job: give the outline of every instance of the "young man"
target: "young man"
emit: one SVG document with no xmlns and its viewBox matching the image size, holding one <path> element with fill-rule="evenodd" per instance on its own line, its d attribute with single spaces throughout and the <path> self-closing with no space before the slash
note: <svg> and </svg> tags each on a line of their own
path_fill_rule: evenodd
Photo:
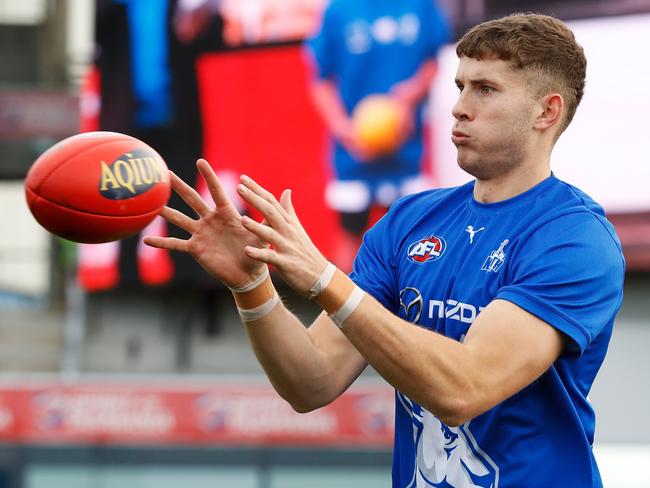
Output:
<svg viewBox="0 0 650 488">
<path fill-rule="evenodd" d="M 264 214 L 265 225 L 238 216 L 206 162 L 197 163 L 209 182 L 217 206 L 213 210 L 176 177 L 173 186 L 198 213 L 198 221 L 167 208 L 162 216 L 193 234 L 187 241 L 148 237 L 151 245 L 190 253 L 208 272 L 231 288 L 256 354 L 277 391 L 298 411 L 309 411 L 331 402 L 351 384 L 369 362 L 396 390 L 396 424 L 393 481 L 395 487 L 581 488 L 602 486 L 593 453 L 594 414 L 586 397 L 605 355 L 615 316 L 621 304 L 624 266 L 620 245 L 601 208 L 583 192 L 557 179 L 550 171 L 550 154 L 556 140 L 571 120 L 583 93 L 586 60 L 571 31 L 556 18 L 521 13 L 479 25 L 463 36 L 456 50 L 460 59 L 456 80 L 460 93 L 452 114 L 456 121 L 451 138 L 458 149 L 458 164 L 476 180 L 458 188 L 430 191 L 401 199 L 365 237 L 350 279 L 327 262 L 311 242 L 296 217 L 288 189 L 278 200 L 244 175 L 239 194 Z M 273 264 L 288 284 L 323 307 L 324 312 L 307 330 L 279 301 L 266 271 L 266 263 Z"/>
</svg>

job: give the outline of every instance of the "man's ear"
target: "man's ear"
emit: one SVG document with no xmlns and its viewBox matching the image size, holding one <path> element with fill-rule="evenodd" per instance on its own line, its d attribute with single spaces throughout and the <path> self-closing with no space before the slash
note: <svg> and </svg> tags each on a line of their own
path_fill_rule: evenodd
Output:
<svg viewBox="0 0 650 488">
<path fill-rule="evenodd" d="M 560 123 L 564 109 L 564 101 L 562 96 L 558 93 L 552 93 L 542 98 L 539 108 L 538 114 L 533 125 L 535 129 L 544 130 L 554 126 Z"/>
</svg>

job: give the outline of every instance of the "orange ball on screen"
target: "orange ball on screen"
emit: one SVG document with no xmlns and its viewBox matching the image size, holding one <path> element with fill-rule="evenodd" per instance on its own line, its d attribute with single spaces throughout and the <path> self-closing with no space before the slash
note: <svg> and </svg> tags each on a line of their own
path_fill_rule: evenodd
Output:
<svg viewBox="0 0 650 488">
<path fill-rule="evenodd" d="M 400 143 L 400 129 L 405 115 L 401 104 L 392 97 L 385 95 L 369 95 L 360 101 L 354 109 L 352 116 L 353 125 L 358 141 L 365 150 L 374 155 L 385 155 L 394 152 Z"/>
<path fill-rule="evenodd" d="M 120 133 L 99 131 L 79 134 L 68 138 L 56 144 L 43 153 L 32 165 L 25 179 L 25 189 L 28 206 L 36 220 L 48 231 L 63 238 L 80 243 L 98 243 L 119 240 L 137 233 L 153 220 L 167 202 L 171 193 L 168 169 L 162 157 L 152 148 L 136 138 Z"/>
</svg>

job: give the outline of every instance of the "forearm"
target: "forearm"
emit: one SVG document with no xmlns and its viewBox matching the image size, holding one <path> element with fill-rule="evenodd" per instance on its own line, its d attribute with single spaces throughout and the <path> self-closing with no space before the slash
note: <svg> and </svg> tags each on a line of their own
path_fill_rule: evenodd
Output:
<svg viewBox="0 0 650 488">
<path fill-rule="evenodd" d="M 341 332 L 333 327 L 326 315 L 321 315 L 307 330 L 298 318 L 285 308 L 274 287 L 267 271 L 250 283 L 231 290 L 255 354 L 277 392 L 291 404 L 295 410 L 303 412 L 315 409 L 329 403 L 339 396 L 361 372 L 366 363 Z"/>
<path fill-rule="evenodd" d="M 367 294 L 343 325 L 342 330 L 348 339 L 375 370 L 398 390 L 450 425 L 458 423 L 471 413 L 470 408 L 477 408 L 476 396 L 479 392 L 470 371 L 477 371 L 478 366 L 464 344 L 407 322 L 389 312 L 378 302 Z"/>
<path fill-rule="evenodd" d="M 420 404 L 443 420 L 454 422 L 459 414 L 465 414 L 467 409 L 462 404 L 473 391 L 472 376 L 466 373 L 477 371 L 473 358 L 462 344 L 404 321 L 387 310 L 377 301 L 354 284 L 350 278 L 330 264 L 321 275 L 318 281 L 319 287 L 312 287 L 316 302 L 329 313 L 332 321 L 338 325 L 353 347 L 394 387 Z"/>
<path fill-rule="evenodd" d="M 564 342 L 562 334 L 547 323 L 514 304 L 504 300 L 493 300 L 473 322 L 462 343 L 405 321 L 388 312 L 381 304 L 366 294 L 354 311 L 343 321 L 341 329 L 347 338 L 373 367 L 390 383 L 450 426 L 462 424 L 483 413 L 529 385 L 548 370 L 561 353 Z"/>
<path fill-rule="evenodd" d="M 333 399 L 328 380 L 328 368 L 324 357 L 316 348 L 307 329 L 280 301 L 269 314 L 258 320 L 244 323 L 253 351 L 276 391 L 298 411 L 305 411 L 313 409 L 315 404 L 321 405 L 328 403 Z"/>
<path fill-rule="evenodd" d="M 341 137 L 340 131 L 350 130 L 350 118 L 334 83 L 328 80 L 313 80 L 310 91 L 312 100 L 316 109 L 329 131 L 337 138 Z"/>
</svg>

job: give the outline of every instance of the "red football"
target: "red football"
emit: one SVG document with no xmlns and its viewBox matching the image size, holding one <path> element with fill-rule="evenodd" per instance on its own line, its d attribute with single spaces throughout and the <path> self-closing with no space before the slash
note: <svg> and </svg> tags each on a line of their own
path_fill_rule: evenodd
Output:
<svg viewBox="0 0 650 488">
<path fill-rule="evenodd" d="M 25 181 L 27 203 L 36 220 L 51 233 L 72 241 L 86 243 L 98 243 L 123 239 L 140 231 L 158 214 L 167 202 L 170 195 L 169 173 L 166 164 L 158 153 L 142 141 L 127 135 L 113 132 L 89 132 L 70 137 L 56 144 L 43 153 L 30 168 Z"/>
</svg>

